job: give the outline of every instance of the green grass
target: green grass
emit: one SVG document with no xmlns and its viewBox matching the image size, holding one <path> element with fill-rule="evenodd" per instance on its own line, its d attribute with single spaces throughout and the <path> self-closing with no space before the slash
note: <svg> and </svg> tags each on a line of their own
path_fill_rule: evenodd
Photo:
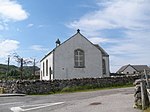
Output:
<svg viewBox="0 0 150 112">
<path fill-rule="evenodd" d="M 147 109 L 142 112 L 150 112 L 150 108 Z"/>
<path fill-rule="evenodd" d="M 101 88 L 90 85 L 81 86 L 67 87 L 63 88 L 59 93 L 66 93 L 79 92 L 93 91 L 100 90 L 110 89 L 119 88 L 133 87 L 133 84 L 128 84 L 124 85 L 117 85 L 109 87 L 99 87 Z"/>
<path fill-rule="evenodd" d="M 91 91 L 104 90 L 112 89 L 119 88 L 133 87 L 133 84 L 127 84 L 125 85 L 115 85 L 107 87 L 99 87 L 91 85 L 80 86 L 66 87 L 59 91 L 52 91 L 46 94 L 29 94 L 32 95 L 43 95 L 58 94 L 72 93 L 77 92 L 87 92 Z"/>
</svg>

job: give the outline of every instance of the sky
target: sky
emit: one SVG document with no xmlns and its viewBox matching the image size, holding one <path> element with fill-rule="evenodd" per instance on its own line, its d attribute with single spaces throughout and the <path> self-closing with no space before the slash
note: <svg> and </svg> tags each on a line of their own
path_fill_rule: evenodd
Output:
<svg viewBox="0 0 150 112">
<path fill-rule="evenodd" d="M 122 65 L 133 64 L 140 65 L 142 64 L 150 66 L 150 0 L 0 0 L 0 63 L 7 64 L 7 57 L 10 56 L 10 64 L 15 64 L 15 61 L 13 57 L 13 53 L 17 53 L 20 57 L 33 60 L 35 58 L 38 63 L 48 52 L 50 52 L 55 46 L 55 41 L 59 38 L 61 42 L 62 42 L 69 38 L 76 33 L 76 30 L 79 29 L 82 34 L 95 44 L 99 44 L 110 56 L 110 72 L 116 72 Z"/>
</svg>

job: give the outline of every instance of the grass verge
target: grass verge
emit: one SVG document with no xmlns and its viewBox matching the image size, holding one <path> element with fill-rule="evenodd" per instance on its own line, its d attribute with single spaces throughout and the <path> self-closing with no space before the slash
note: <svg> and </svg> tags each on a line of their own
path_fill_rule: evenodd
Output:
<svg viewBox="0 0 150 112">
<path fill-rule="evenodd" d="M 129 87 L 133 87 L 133 84 L 127 84 L 125 85 L 117 85 L 109 87 L 96 87 L 92 85 L 79 86 L 67 87 L 63 88 L 59 93 L 65 93 L 78 92 L 83 92 L 90 91 L 103 90 L 108 89 L 121 88 Z"/>
<path fill-rule="evenodd" d="M 58 94 L 68 93 L 81 92 L 87 92 L 91 91 L 104 90 L 111 89 L 120 88 L 133 87 L 133 84 L 129 83 L 130 84 L 120 85 L 116 85 L 108 86 L 98 87 L 97 85 L 93 86 L 95 85 L 91 85 L 77 86 L 69 87 L 65 87 L 61 90 L 57 91 L 59 90 L 55 90 L 50 92 L 46 94 L 29 94 L 32 95 L 43 95 Z"/>
<path fill-rule="evenodd" d="M 149 108 L 143 111 L 144 112 L 150 112 L 150 106 Z"/>
</svg>

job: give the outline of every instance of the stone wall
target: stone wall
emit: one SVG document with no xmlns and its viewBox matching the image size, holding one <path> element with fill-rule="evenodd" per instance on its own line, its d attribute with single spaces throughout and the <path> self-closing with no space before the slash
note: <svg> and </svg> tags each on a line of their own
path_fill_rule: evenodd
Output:
<svg viewBox="0 0 150 112">
<path fill-rule="evenodd" d="M 8 81 L 1 80 L 0 83 L 0 87 L 3 87 L 5 89 L 5 93 L 15 93 L 32 94 L 47 94 L 60 91 L 65 88 L 68 87 L 83 87 L 88 86 L 92 88 L 101 88 L 105 87 L 120 86 L 127 84 L 131 84 L 132 83 L 137 79 L 140 77 L 138 76 L 121 76 L 117 77 L 113 77 L 97 78 L 88 78 L 80 79 L 62 80 L 45 81 L 35 80 L 12 80 L 14 81 L 6 80 Z"/>
<path fill-rule="evenodd" d="M 134 98 L 135 96 L 134 104 L 134 108 L 138 108 L 144 110 L 150 106 L 149 95 L 148 97 L 149 94 L 147 90 L 148 88 L 147 81 L 144 79 L 139 79 L 134 82 L 135 87 L 135 91 Z"/>
</svg>

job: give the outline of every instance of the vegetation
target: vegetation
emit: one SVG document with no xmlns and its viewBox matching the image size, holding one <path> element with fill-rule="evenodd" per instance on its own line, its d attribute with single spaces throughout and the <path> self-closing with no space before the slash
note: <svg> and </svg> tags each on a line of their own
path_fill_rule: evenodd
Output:
<svg viewBox="0 0 150 112">
<path fill-rule="evenodd" d="M 8 66 L 3 64 L 0 64 L 0 79 L 20 79 L 20 76 L 21 72 L 19 67 L 12 65 L 9 66 L 9 72 L 8 70 Z M 33 71 L 34 67 L 32 66 L 24 66 L 23 69 L 23 79 L 33 79 L 34 78 L 33 73 Z M 40 69 L 36 66 L 35 65 L 35 70 L 39 70 Z"/>
<path fill-rule="evenodd" d="M 145 110 L 143 111 L 145 112 L 150 112 L 150 108 L 149 108 Z"/>
<path fill-rule="evenodd" d="M 78 86 L 70 87 L 66 87 L 61 90 L 56 91 L 52 91 L 47 94 L 28 94 L 31 95 L 42 95 L 57 94 L 69 93 L 80 92 L 87 92 L 91 91 L 104 90 L 111 89 L 120 88 L 133 87 L 133 84 L 128 84 L 120 86 L 118 85 L 119 86 L 114 86 L 99 88 L 94 88 L 91 86 Z M 146 111 L 146 112 L 150 112 L 150 111 Z"/>
<path fill-rule="evenodd" d="M 56 91 L 53 93 L 52 92 L 49 94 L 59 93 L 65 93 L 78 92 L 92 91 L 106 89 L 120 88 L 128 87 L 132 87 L 134 85 L 132 84 L 127 84 L 123 85 L 114 85 L 110 86 L 100 87 L 92 85 L 77 86 L 71 87 L 66 87 L 64 88 L 60 91 Z"/>
</svg>

